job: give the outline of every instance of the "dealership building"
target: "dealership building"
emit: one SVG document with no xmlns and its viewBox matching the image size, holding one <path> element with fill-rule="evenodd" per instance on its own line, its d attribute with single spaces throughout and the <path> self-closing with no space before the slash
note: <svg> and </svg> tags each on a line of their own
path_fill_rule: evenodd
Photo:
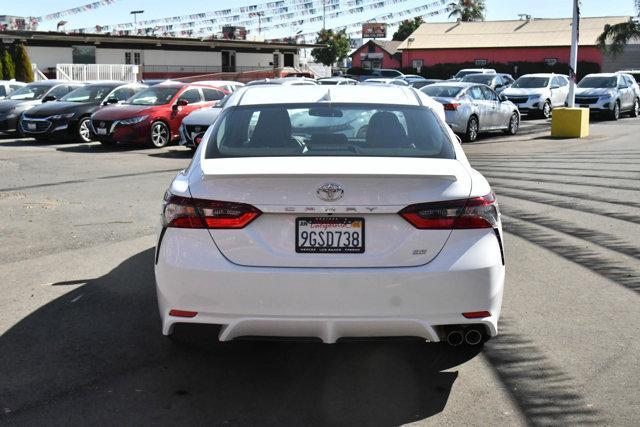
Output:
<svg viewBox="0 0 640 427">
<path fill-rule="evenodd" d="M 418 68 L 441 63 L 459 63 L 472 62 L 479 66 L 491 63 L 530 62 L 569 63 L 571 41 L 572 19 L 547 19 L 527 18 L 519 20 L 431 23 L 424 23 L 397 48 L 402 51 L 402 63 L 404 67 Z M 630 16 L 616 17 L 585 17 L 580 19 L 580 28 L 578 60 L 600 64 L 601 71 L 614 71 L 624 68 L 640 68 L 640 50 L 637 45 L 630 45 L 623 54 L 616 57 L 604 55 L 597 47 L 597 38 L 607 26 L 629 21 Z"/>
<path fill-rule="evenodd" d="M 0 44 L 24 43 L 32 63 L 36 64 L 38 69 L 49 77 L 55 77 L 58 64 L 117 64 L 138 65 L 140 78 L 173 78 L 218 73 L 237 73 L 275 68 L 299 66 L 299 49 L 317 47 L 313 45 L 243 40 L 180 38 L 141 36 L 120 36 L 105 34 L 70 34 L 58 32 L 18 31 L 0 31 Z"/>
</svg>

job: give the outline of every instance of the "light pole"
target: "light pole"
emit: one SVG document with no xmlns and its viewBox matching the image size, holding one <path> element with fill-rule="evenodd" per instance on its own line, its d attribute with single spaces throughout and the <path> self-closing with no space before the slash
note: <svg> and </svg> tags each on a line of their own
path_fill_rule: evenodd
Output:
<svg viewBox="0 0 640 427">
<path fill-rule="evenodd" d="M 258 17 L 258 34 L 260 37 L 261 33 L 261 17 L 264 16 L 264 12 L 262 11 L 258 11 L 260 12 L 255 12 L 252 14 Z"/>
<path fill-rule="evenodd" d="M 144 13 L 144 10 L 133 10 L 135 11 L 131 11 L 130 14 L 134 15 L 134 23 L 136 30 L 137 28 L 137 15 L 140 14 Z"/>
<path fill-rule="evenodd" d="M 322 0 L 323 10 L 323 30 L 326 29 L 326 0 Z"/>
<path fill-rule="evenodd" d="M 573 9 L 572 32 L 572 38 L 570 56 L 570 81 L 568 99 L 568 108 L 574 108 L 575 104 L 575 88 L 577 76 L 577 59 L 578 53 L 579 31 L 579 23 L 580 17 L 579 0 L 573 0 Z"/>
</svg>

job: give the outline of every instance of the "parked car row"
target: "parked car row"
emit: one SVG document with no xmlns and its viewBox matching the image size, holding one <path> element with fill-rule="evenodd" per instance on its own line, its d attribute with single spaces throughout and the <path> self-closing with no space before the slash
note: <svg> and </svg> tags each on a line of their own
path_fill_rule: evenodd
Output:
<svg viewBox="0 0 640 427">
<path fill-rule="evenodd" d="M 210 125 L 214 123 L 230 94 L 244 85 L 234 81 L 205 81 L 190 83 L 171 81 L 126 84 L 122 82 L 105 81 L 84 83 L 50 80 L 21 86 L 0 103 L 0 132 L 11 132 L 41 140 L 57 137 L 72 138 L 79 142 L 98 141 L 105 145 L 114 145 L 118 143 L 143 143 L 156 148 L 163 147 L 175 141 L 195 151 Z M 463 69 L 448 81 L 428 79 L 415 75 L 395 75 L 391 77 L 376 77 L 360 81 L 343 76 L 315 80 L 304 77 L 291 77 L 251 81 L 247 86 L 266 85 L 296 86 L 301 85 L 380 85 L 413 86 L 443 104 L 444 115 L 449 126 L 466 141 L 473 142 L 482 132 L 499 131 L 513 135 L 519 131 L 521 115 L 549 118 L 554 108 L 566 105 L 569 88 L 569 77 L 565 75 L 542 73 L 525 75 L 514 81 L 510 75 L 496 72 L 491 69 Z M 634 117 L 640 115 L 640 89 L 631 73 L 588 74 L 576 87 L 576 106 L 588 108 L 595 113 L 605 113 L 615 121 L 625 112 Z"/>
</svg>

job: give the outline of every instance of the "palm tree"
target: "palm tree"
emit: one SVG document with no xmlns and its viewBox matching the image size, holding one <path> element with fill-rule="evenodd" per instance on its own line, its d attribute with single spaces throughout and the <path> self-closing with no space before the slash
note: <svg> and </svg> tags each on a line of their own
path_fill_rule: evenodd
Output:
<svg viewBox="0 0 640 427">
<path fill-rule="evenodd" d="M 484 21 L 486 8 L 485 0 L 458 0 L 449 4 L 450 13 L 449 18 L 455 17 L 463 21 L 476 21 L 480 20 Z"/>
<path fill-rule="evenodd" d="M 609 53 L 618 54 L 623 51 L 628 42 L 635 39 L 640 40 L 640 23 L 637 19 L 631 18 L 629 21 L 613 25 L 606 25 L 604 31 L 597 39 L 598 47 L 603 51 Z M 640 0 L 635 0 L 635 5 L 640 17 Z"/>
</svg>

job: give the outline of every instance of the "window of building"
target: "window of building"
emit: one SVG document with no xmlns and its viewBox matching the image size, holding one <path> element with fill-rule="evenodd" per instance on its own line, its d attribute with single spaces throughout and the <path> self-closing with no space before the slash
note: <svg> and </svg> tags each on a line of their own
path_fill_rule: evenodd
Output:
<svg viewBox="0 0 640 427">
<path fill-rule="evenodd" d="M 96 64 L 96 46 L 72 46 L 72 56 L 74 64 Z"/>
<path fill-rule="evenodd" d="M 412 68 L 419 70 L 423 67 L 424 63 L 422 59 L 415 59 L 413 60 L 412 61 Z"/>
<path fill-rule="evenodd" d="M 486 59 L 476 59 L 475 62 L 476 66 L 486 66 L 488 62 Z"/>
<path fill-rule="evenodd" d="M 557 61 L 557 58 L 545 58 L 544 61 L 548 66 L 552 66 L 556 65 Z"/>
<path fill-rule="evenodd" d="M 369 60 L 363 60 L 361 63 L 361 67 L 364 69 L 372 69 L 372 62 Z"/>
<path fill-rule="evenodd" d="M 375 53 L 376 49 L 375 44 L 373 43 L 369 43 L 367 46 L 367 52 L 370 53 Z"/>
</svg>

